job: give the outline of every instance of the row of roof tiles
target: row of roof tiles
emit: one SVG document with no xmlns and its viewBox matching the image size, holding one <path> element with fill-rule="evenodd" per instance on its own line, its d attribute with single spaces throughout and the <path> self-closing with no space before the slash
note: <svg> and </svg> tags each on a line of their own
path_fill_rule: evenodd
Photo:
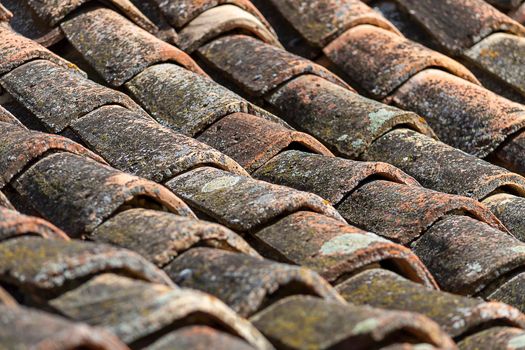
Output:
<svg viewBox="0 0 525 350">
<path fill-rule="evenodd" d="M 351 344 L 365 348 L 381 343 L 426 342 L 445 349 L 455 346 L 432 322 L 414 314 L 391 313 L 342 304 L 342 296 L 353 303 L 420 312 L 432 318 L 463 347 L 519 345 L 523 318 L 517 310 L 499 303 L 488 303 L 428 289 L 437 287 L 429 272 L 409 250 L 346 224 L 343 217 L 355 225 L 411 247 L 420 256 L 445 290 L 507 302 L 523 310 L 520 268 L 525 250 L 492 213 L 496 214 L 520 238 L 523 177 L 434 140 L 432 131 L 420 116 L 364 98 L 328 70 L 283 50 L 262 15 L 248 1 L 216 2 L 164 2 L 143 10 L 153 21 L 148 21 L 127 1 L 112 2 L 128 18 L 167 41 L 197 55 L 212 74 L 253 102 L 246 100 L 209 80 L 189 56 L 136 26 L 112 10 L 73 3 L 52 5 L 30 1 L 10 5 L 16 14 L 30 7 L 40 19 L 38 41 L 54 45 L 64 36 L 71 47 L 54 47 L 65 56 L 81 58 L 90 75 L 129 94 L 142 108 L 122 93 L 97 85 L 65 61 L 6 27 L 2 29 L 0 83 L 8 98 L 4 105 L 27 125 L 75 138 L 104 159 L 64 138 L 28 131 L 4 111 L 5 149 L 4 187 L 19 209 L 41 215 L 77 238 L 83 237 L 137 251 L 166 272 L 177 285 L 199 289 L 215 295 L 252 322 L 277 348 L 326 348 Z M 50 306 L 69 318 L 108 328 L 133 347 L 162 346 L 169 348 L 188 339 L 202 341 L 212 334 L 200 328 L 166 334 L 176 318 L 204 311 L 208 319 L 218 319 L 234 334 L 256 347 L 269 346 L 256 331 L 216 301 L 191 303 L 191 291 L 154 305 L 169 314 L 186 303 L 197 308 L 167 320 L 150 317 L 152 299 L 167 297 L 132 268 L 90 264 L 70 253 L 72 270 L 55 279 L 36 268 L 38 279 L 31 283 L 31 270 L 24 272 L 25 252 L 38 249 L 64 253 L 70 248 L 24 237 L 7 242 L 20 260 L 6 262 L 9 275 L 4 281 L 19 299 L 28 299 L 46 309 Z M 468 99 L 475 105 L 490 99 L 501 105 L 482 116 L 474 106 L 469 112 L 472 118 L 508 118 L 513 126 L 512 108 L 522 108 L 478 86 L 472 74 L 455 61 L 409 43 L 407 55 L 420 49 L 423 63 L 415 62 L 398 84 L 408 86 L 421 74 L 434 72 L 427 68 L 443 63 L 463 86 L 470 80 L 477 97 Z M 326 8 L 320 0 L 296 9 L 313 11 L 318 4 L 331 16 L 345 10 L 367 19 L 345 23 L 329 38 L 345 45 L 353 27 L 400 37 L 395 27 L 361 3 L 352 0 Z M 343 157 L 375 160 L 374 151 L 429 186 L 452 194 L 425 189 L 409 176 L 390 165 L 337 158 L 315 138 L 290 128 L 286 123 L 255 105 L 254 101 L 275 111 L 285 120 L 319 138 L 330 149 Z M 340 295 L 312 271 L 264 260 L 239 236 L 224 227 L 197 221 L 191 210 L 172 193 L 176 194 L 202 218 L 219 222 L 242 235 L 261 254 L 274 260 L 308 266 L 336 285 Z M 111 300 L 134 298 L 138 305 L 118 304 L 84 310 L 98 293 Z M 502 142 L 497 135 L 508 131 L 497 124 L 488 128 L 491 142 Z M 417 326 L 418 339 L 388 337 Z M 95 270 L 73 274 L 75 260 Z M 87 252 L 84 259 L 97 259 L 91 248 L 78 241 Z M 227 33 L 237 29 L 252 33 L 251 37 Z M 324 15 L 316 27 L 333 25 Z M 113 167 L 148 179 L 141 179 L 107 167 L 106 162 Z M 134 324 L 151 325 L 138 334 Z M 288 188 L 252 179 L 244 169 L 256 177 Z M 288 296 L 292 294 L 315 295 L 319 299 Z M 189 137 L 194 137 L 220 150 L 223 154 Z M 402 154 L 401 167 L 387 156 L 394 158 Z M 21 266 L 12 281 L 11 269 Z M 475 200 L 485 200 L 492 212 Z M 214 248 L 190 248 L 203 243 Z M 282 11 L 284 18 L 299 14 Z M 294 28 L 308 41 L 308 33 Z M 44 264 L 53 254 L 42 254 Z M 280 7 L 294 2 L 274 2 Z M 363 44 L 374 46 L 376 38 Z M 399 65 L 407 64 L 400 54 Z"/>
</svg>

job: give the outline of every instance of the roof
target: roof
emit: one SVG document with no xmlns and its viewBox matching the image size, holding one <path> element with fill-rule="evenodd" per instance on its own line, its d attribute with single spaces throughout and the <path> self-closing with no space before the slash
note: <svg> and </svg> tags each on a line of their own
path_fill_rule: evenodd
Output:
<svg viewBox="0 0 525 350">
<path fill-rule="evenodd" d="M 520 23 L 521 1 L 443 0 L 253 0 L 148 0 L 114 0 L 102 2 L 85 0 L 0 0 L 0 324 L 0 349 L 46 349 L 254 349 L 514 349 L 525 348 L 525 215 L 525 132 L 524 28 Z"/>
</svg>

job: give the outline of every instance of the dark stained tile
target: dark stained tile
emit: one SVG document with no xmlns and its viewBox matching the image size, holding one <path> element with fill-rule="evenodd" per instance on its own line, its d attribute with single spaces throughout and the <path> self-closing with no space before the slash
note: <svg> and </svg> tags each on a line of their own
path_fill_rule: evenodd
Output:
<svg viewBox="0 0 525 350">
<path fill-rule="evenodd" d="M 292 295 L 311 295 L 328 300 L 342 302 L 341 298 L 330 285 L 314 272 L 305 268 L 271 261 L 216 249 L 204 248 L 195 248 L 182 254 L 165 267 L 164 271 L 180 286 L 200 290 L 215 296 L 223 301 L 243 317 L 248 317 L 276 302 Z"/>
<path fill-rule="evenodd" d="M 454 348 L 453 343 L 440 329 L 435 323 L 420 315 L 403 312 L 381 310 L 360 306 L 330 302 L 316 298 L 303 296 L 287 298 L 269 307 L 250 319 L 263 334 L 278 347 L 290 349 L 303 349 L 309 346 L 319 349 L 327 349 L 338 346 L 342 348 L 351 346 L 355 350 L 368 349 L 376 343 L 381 342 L 383 346 L 394 345 L 407 342 L 413 344 L 423 343 L 445 348 Z M 399 336 L 390 338 L 394 334 Z"/>
<path fill-rule="evenodd" d="M 259 256 L 240 236 L 224 227 L 219 225 L 176 215 L 169 213 L 143 209 L 130 209 L 116 215 L 95 229 L 89 238 L 97 242 L 111 244 L 137 252 L 153 263 L 160 267 L 164 267 L 182 253 L 192 248 L 205 246 L 255 256 Z"/>
<path fill-rule="evenodd" d="M 456 339 L 475 333 L 477 329 L 494 322 L 511 327 L 523 327 L 525 323 L 525 317 L 521 312 L 502 303 L 492 302 L 486 302 L 477 298 L 469 298 L 440 291 L 433 291 L 405 279 L 389 271 L 377 269 L 365 271 L 341 284 L 336 288 L 347 301 L 360 305 L 364 304 L 379 308 L 416 312 L 425 315 L 439 324 L 447 334 Z"/>
<path fill-rule="evenodd" d="M 152 207 L 192 217 L 193 213 L 183 202 L 167 189 L 150 181 L 126 174 L 86 158 L 67 153 L 58 153 L 49 156 L 39 161 L 31 167 L 15 181 L 13 185 L 17 192 L 27 199 L 35 209 L 39 211 L 43 216 L 68 233 L 71 237 L 78 237 L 91 231 L 119 210 L 136 207 Z"/>
<path fill-rule="evenodd" d="M 255 328 L 246 321 L 238 316 L 218 299 L 200 292 L 151 283 L 112 274 L 102 274 L 93 278 L 79 287 L 52 300 L 50 304 L 71 319 L 106 328 L 116 334 L 120 339 L 134 347 L 144 347 L 156 341 L 158 337 L 182 327 L 186 324 L 203 325 L 214 324 L 220 329 L 226 329 L 233 335 L 260 349 L 272 349 L 268 343 Z"/>
<path fill-rule="evenodd" d="M 98 8 L 79 15 L 61 24 L 62 29 L 71 43 L 108 83 L 114 86 L 121 86 L 149 66 L 162 62 L 173 62 L 198 73 L 204 74 L 189 56 L 175 47 L 158 39 L 151 34 L 135 26 L 117 13 L 106 8 Z M 120 48 L 117 52 L 113 50 L 116 42 Z M 108 56 L 105 52 L 113 52 L 114 54 Z M 93 47 L 98 48 L 93 51 Z"/>
<path fill-rule="evenodd" d="M 215 40 L 199 48 L 198 53 L 208 62 L 226 75 L 243 89 L 246 93 L 256 96 L 261 96 L 271 91 L 287 81 L 304 74 L 312 74 L 320 76 L 335 83 L 348 88 L 347 84 L 324 68 L 310 61 L 271 45 L 266 44 L 249 36 L 241 35 L 230 35 Z"/>
<path fill-rule="evenodd" d="M 26 308 L 17 306 L 6 307 L 0 304 L 0 311 L 2 315 L 0 319 L 0 341 L 3 347 L 7 349 L 73 349 L 77 348 L 88 349 L 111 350 L 127 350 L 128 348 L 113 335 L 105 330 L 93 328 L 78 323 L 74 323 L 63 318 Z"/>
</svg>

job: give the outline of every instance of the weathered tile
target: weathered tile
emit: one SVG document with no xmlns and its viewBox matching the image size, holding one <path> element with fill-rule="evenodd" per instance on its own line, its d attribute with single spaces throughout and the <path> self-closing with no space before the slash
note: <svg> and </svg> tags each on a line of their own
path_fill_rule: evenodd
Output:
<svg viewBox="0 0 525 350">
<path fill-rule="evenodd" d="M 310 61 L 268 44 L 251 37 L 243 35 L 229 35 L 215 40 L 198 49 L 198 53 L 212 66 L 217 69 L 241 87 L 246 93 L 256 96 L 262 96 L 276 88 L 287 81 L 304 74 L 312 74 L 317 75 L 349 89 L 351 88 L 339 78 L 324 68 Z"/>
<path fill-rule="evenodd" d="M 82 157 L 66 153 L 58 153 L 49 156 L 39 161 L 31 167 L 13 183 L 14 188 L 39 212 L 46 218 L 73 237 L 77 237 L 90 232 L 112 215 L 122 209 L 137 207 L 150 207 L 160 210 L 165 210 L 192 217 L 193 213 L 179 198 L 162 186 L 147 180 L 132 176 Z"/>
<path fill-rule="evenodd" d="M 446 291 L 466 295 L 472 295 L 481 291 L 497 278 L 522 266 L 525 260 L 525 244 L 505 233 L 497 230 L 477 220 L 464 216 L 450 215 L 436 223 L 417 241 L 412 245 L 412 249 L 422 260 L 432 273 L 441 287 Z M 519 305 L 512 305 L 520 309 L 524 308 Z"/>
<path fill-rule="evenodd" d="M 181 175 L 165 184 L 189 204 L 193 209 L 207 216 L 236 231 L 247 232 L 254 232 L 268 225 L 275 219 L 300 210 L 308 210 L 320 213 L 344 222 L 344 220 L 336 210 L 325 200 L 313 194 L 296 190 L 282 186 L 275 185 L 243 176 L 236 175 L 208 167 L 202 167 Z"/>
<path fill-rule="evenodd" d="M 446 143 L 479 157 L 484 157 L 490 154 L 510 136 L 525 126 L 525 107 L 499 96 L 484 88 L 442 71 L 432 69 L 428 69 L 411 78 L 408 82 L 398 89 L 393 96 L 394 103 L 400 107 L 411 110 L 424 117 L 439 137 Z"/>
<path fill-rule="evenodd" d="M 438 41 L 440 45 L 447 49 L 450 53 L 459 54 L 464 50 L 469 48 L 483 38 L 494 32 L 507 32 L 521 35 L 525 35 L 525 29 L 517 23 L 494 8 L 481 0 L 464 0 L 460 1 L 432 0 L 395 0 L 401 5 Z"/>
<path fill-rule="evenodd" d="M 78 348 L 108 350 L 127 350 L 128 348 L 120 340 L 110 333 L 104 330 L 90 327 L 79 323 L 75 323 L 60 317 L 17 306 L 8 307 L 0 305 L 1 314 L 0 321 L 0 342 L 5 349 L 74 349 Z"/>
<path fill-rule="evenodd" d="M 306 212 L 297 212 L 254 234 L 256 238 L 252 243 L 264 256 L 279 261 L 304 266 L 318 272 L 324 278 L 333 283 L 343 282 L 350 274 L 373 265 L 386 266 L 409 279 L 435 289 L 436 284 L 433 278 L 419 259 L 408 249 L 373 234 L 316 213 Z"/>
<path fill-rule="evenodd" d="M 182 173 L 201 166 L 213 166 L 236 174 L 247 175 L 246 171 L 232 159 L 209 146 L 196 140 L 177 133 L 161 125 L 151 118 L 142 115 L 119 106 L 113 106 L 102 107 L 73 122 L 71 127 L 90 148 L 102 156 L 111 165 L 120 170 L 158 182 L 164 182 Z"/>
<path fill-rule="evenodd" d="M 159 62 L 173 62 L 198 73 L 204 74 L 191 58 L 175 47 L 158 39 L 151 34 L 142 30 L 112 10 L 102 8 L 98 8 L 81 14 L 62 23 L 61 27 L 68 39 L 98 73 L 110 84 L 114 86 L 120 86 L 135 76 L 147 67 Z M 120 50 L 113 50 L 117 42 Z"/>
<path fill-rule="evenodd" d="M 407 125 L 416 130 L 428 135 L 433 135 L 425 120 L 414 113 L 398 109 L 361 96 L 314 75 L 303 75 L 279 87 L 270 95 L 266 99 L 269 104 L 278 111 L 279 115 L 292 124 L 300 126 L 302 131 L 309 133 L 325 144 L 332 152 L 351 158 L 356 158 L 366 151 L 372 142 L 383 134 L 398 126 Z"/>
<path fill-rule="evenodd" d="M 132 95 L 159 123 L 185 135 L 194 137 L 221 118 L 230 114 L 239 112 L 253 114 L 284 125 L 283 121 L 251 103 L 210 79 L 206 78 L 173 64 L 157 64 L 144 70 L 125 85 Z"/>
<path fill-rule="evenodd" d="M 260 349 L 272 349 L 268 343 L 255 328 L 246 321 L 238 316 L 230 309 L 216 298 L 197 291 L 183 289 L 145 282 L 111 274 L 103 274 L 93 278 L 79 287 L 51 301 L 50 304 L 71 319 L 106 328 L 116 334 L 120 339 L 129 344 L 139 347 L 147 346 L 157 338 L 168 331 L 173 331 L 186 325 L 205 325 L 214 324 L 220 329 L 226 329 L 232 334 L 246 341 L 253 346 Z"/>
<path fill-rule="evenodd" d="M 143 209 L 131 209 L 120 213 L 111 218 L 95 229 L 89 237 L 93 241 L 111 244 L 137 252 L 161 268 L 165 266 L 182 253 L 191 248 L 206 246 L 255 256 L 259 256 L 241 237 L 223 226 L 163 212 Z"/>
<path fill-rule="evenodd" d="M 359 305 L 364 304 L 379 308 L 416 312 L 424 315 L 438 323 L 447 334 L 454 338 L 460 338 L 470 334 L 492 322 L 497 322 L 501 325 L 505 324 L 509 327 L 525 327 L 525 316 L 516 309 L 502 303 L 492 302 L 486 302 L 477 298 L 469 298 L 440 291 L 433 291 L 405 279 L 387 270 L 374 269 L 365 271 L 337 286 L 337 289 L 347 301 Z"/>
<path fill-rule="evenodd" d="M 108 272 L 113 272 L 143 280 L 168 285 L 173 284 L 166 274 L 137 254 L 132 252 L 107 245 L 87 242 L 60 240 L 26 236 L 25 237 L 15 238 L 0 243 L 1 256 L 0 261 L 0 278 L 3 282 L 14 286 L 22 292 L 30 296 L 33 300 L 41 302 L 46 299 L 59 295 L 84 282 L 86 278 Z"/>
<path fill-rule="evenodd" d="M 21 66 L 0 78 L 0 84 L 9 94 L 37 117 L 50 130 L 55 133 L 62 131 L 77 119 L 102 106 L 110 104 L 120 105 L 138 113 L 144 113 L 142 109 L 124 94 L 100 85 L 51 62 L 43 60 L 35 60 Z"/>
<path fill-rule="evenodd" d="M 309 135 L 304 133 L 289 129 L 283 126 L 260 117 L 255 116 L 243 113 L 233 113 L 223 118 L 215 123 L 198 136 L 199 140 L 215 148 L 234 159 L 245 169 L 250 173 L 253 172 L 265 164 L 282 151 L 289 147 L 298 147 L 309 150 L 315 153 L 331 156 L 333 154 L 317 140 Z"/>
<path fill-rule="evenodd" d="M 178 43 L 181 49 L 190 54 L 202 45 L 219 36 L 233 30 L 240 30 L 251 34 L 264 42 L 277 46 L 281 46 L 276 36 L 255 16 L 235 5 L 226 4 L 205 11 L 200 14 L 185 26 L 179 33 L 179 39 Z"/>
<path fill-rule="evenodd" d="M 442 193 L 416 186 L 409 186 L 388 181 L 380 180 L 364 184 L 353 192 L 337 207 L 342 216 L 351 223 L 386 237 L 391 240 L 404 244 L 408 244 L 422 235 L 424 240 L 426 230 L 439 220 L 448 214 L 453 212 L 465 214 L 481 221 L 485 225 L 495 231 L 500 230 L 502 235 L 506 235 L 508 231 L 494 215 L 482 204 L 470 198 Z"/>
<path fill-rule="evenodd" d="M 323 299 L 342 302 L 342 298 L 336 293 L 334 289 L 317 274 L 309 269 L 262 259 L 242 254 L 207 248 L 194 248 L 182 254 L 165 267 L 164 271 L 180 286 L 200 290 L 215 296 L 222 300 L 241 316 L 248 317 L 283 298 L 293 295 L 313 295 Z"/>
<path fill-rule="evenodd" d="M 423 343 L 445 348 L 455 348 L 451 339 L 441 331 L 437 324 L 423 316 L 405 312 L 379 310 L 367 307 L 331 302 L 311 297 L 296 297 L 287 298 L 278 302 L 250 319 L 255 325 L 275 346 L 290 349 L 302 349 L 306 348 L 325 349 L 337 347 L 350 347 L 357 350 L 370 348 L 376 343 L 381 342 L 382 346 L 393 345 L 406 342 L 413 344 Z M 400 336 L 393 339 L 388 339 L 393 333 Z"/>
<path fill-rule="evenodd" d="M 20 174 L 30 164 L 49 152 L 57 152 L 62 151 L 90 158 L 102 164 L 106 164 L 104 160 L 90 151 L 69 139 L 59 136 L 29 130 L 20 126 L 6 123 L 0 122 L 0 131 L 2 135 L 2 141 L 0 145 L 0 188 L 2 188 L 11 182 L 14 177 Z"/>
<path fill-rule="evenodd" d="M 24 215 L 14 210 L 6 208 L 0 204 L 0 241 L 2 241 L 26 235 L 35 236 L 39 236 L 43 238 L 54 239 L 60 239 L 67 240 L 68 238 L 66 234 L 55 226 L 44 220 L 39 218 Z"/>
<path fill-rule="evenodd" d="M 268 161 L 252 175 L 256 178 L 273 183 L 298 189 L 316 194 L 328 200 L 333 206 L 338 204 L 362 183 L 369 179 L 382 179 L 404 184 L 417 186 L 419 184 L 414 179 L 388 163 L 355 161 L 337 157 L 331 157 L 299 151 L 291 150 L 280 153 Z"/>
<path fill-rule="evenodd" d="M 459 63 L 441 54 L 389 31 L 370 25 L 360 25 L 350 29 L 323 49 L 324 54 L 339 67 L 354 81 L 358 83 L 361 88 L 376 98 L 382 99 L 388 96 L 414 75 L 428 68 L 439 68 L 472 82 L 478 83 L 474 75 Z"/>
</svg>

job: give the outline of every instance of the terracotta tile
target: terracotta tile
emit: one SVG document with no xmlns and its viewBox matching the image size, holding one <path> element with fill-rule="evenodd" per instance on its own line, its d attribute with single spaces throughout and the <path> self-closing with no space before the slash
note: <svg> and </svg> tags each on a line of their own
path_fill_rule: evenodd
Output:
<svg viewBox="0 0 525 350">
<path fill-rule="evenodd" d="M 393 101 L 401 108 L 412 110 L 425 118 L 436 133 L 446 143 L 479 157 L 484 157 L 490 154 L 510 136 L 525 126 L 525 107 L 497 95 L 481 87 L 449 74 L 438 70 L 428 69 L 418 74 L 400 88 L 393 96 Z"/>
<path fill-rule="evenodd" d="M 103 327 L 117 335 L 120 339 L 129 344 L 142 347 L 155 340 L 155 332 L 158 336 L 176 330 L 191 322 L 197 325 L 206 325 L 212 322 L 219 328 L 228 330 L 232 334 L 244 340 L 255 347 L 261 349 L 271 349 L 271 347 L 258 331 L 245 320 L 241 318 L 216 298 L 197 291 L 171 287 L 158 284 L 153 284 L 112 274 L 103 274 L 93 278 L 79 287 L 52 300 L 50 304 L 71 319 L 88 322 L 89 324 Z M 130 300 L 136 301 L 130 304 Z"/>
<path fill-rule="evenodd" d="M 310 45 L 322 48 L 340 35 L 348 29 L 361 24 L 370 24 L 398 33 L 397 29 L 377 12 L 373 11 L 370 7 L 358 0 L 319 0 L 306 3 L 299 0 L 269 0 L 287 20 L 288 19 L 293 27 L 305 38 Z"/>
<path fill-rule="evenodd" d="M 476 332 L 486 324 L 493 322 L 510 327 L 523 327 L 525 323 L 525 316 L 516 309 L 502 303 L 494 302 L 486 302 L 480 299 L 464 297 L 440 291 L 433 291 L 405 279 L 389 271 L 375 269 L 365 271 L 339 285 L 337 289 L 346 300 L 358 305 L 365 304 L 373 307 L 404 311 L 416 312 L 430 318 L 440 325 L 444 331 L 452 337 L 458 339 Z"/>
<path fill-rule="evenodd" d="M 230 35 L 215 40 L 199 48 L 198 53 L 211 65 L 227 76 L 249 94 L 255 96 L 261 96 L 271 91 L 287 81 L 304 74 L 312 74 L 320 76 L 342 86 L 349 88 L 347 84 L 324 68 L 310 61 L 287 52 L 277 47 L 269 45 L 251 37 L 243 35 Z"/>
<path fill-rule="evenodd" d="M 114 86 L 121 86 L 146 68 L 156 63 L 171 62 L 178 64 L 200 74 L 205 74 L 188 55 L 171 45 L 162 41 L 151 34 L 138 28 L 116 12 L 103 8 L 98 8 L 79 15 L 61 24 L 62 29 L 71 43 L 108 83 Z M 117 51 L 112 50 L 117 42 L 120 49 Z M 109 57 L 104 51 L 114 52 Z"/>
<path fill-rule="evenodd" d="M 321 349 L 325 349 L 336 346 L 351 346 L 355 349 L 367 349 L 375 343 L 383 341 L 382 346 L 393 345 L 410 341 L 413 344 L 424 343 L 445 348 L 455 348 L 452 342 L 439 328 L 434 322 L 420 315 L 403 312 L 387 311 L 366 307 L 330 302 L 311 297 L 290 297 L 273 305 L 251 318 L 255 326 L 277 346 L 293 349 L 301 349 L 310 346 Z M 388 340 L 389 334 L 401 334 L 400 338 Z"/>
<path fill-rule="evenodd" d="M 27 0 L 27 2 L 33 10 L 40 18 L 51 26 L 56 26 L 70 14 L 83 5 L 91 1 L 89 0 Z M 146 17 L 128 0 L 110 0 L 109 3 L 123 13 L 138 25 L 152 32 L 157 30 L 156 26 Z"/>
<path fill-rule="evenodd" d="M 90 158 L 102 164 L 106 164 L 104 160 L 90 151 L 70 140 L 60 136 L 47 134 L 31 130 L 14 125 L 0 122 L 0 130 L 3 136 L 2 142 L 0 146 L 0 168 L 2 169 L 0 173 L 0 189 L 8 184 L 30 164 L 51 152 L 62 151 Z"/>
<path fill-rule="evenodd" d="M 223 118 L 215 123 L 198 136 L 199 140 L 215 148 L 236 160 L 245 169 L 250 173 L 258 169 L 284 150 L 290 147 L 300 147 L 325 156 L 333 156 L 329 150 L 314 138 L 307 134 L 289 129 L 283 126 L 265 119 L 244 113 L 233 113 Z"/>
<path fill-rule="evenodd" d="M 130 209 L 116 215 L 95 229 L 89 237 L 93 241 L 110 244 L 135 251 L 158 266 L 163 267 L 184 252 L 195 247 L 207 247 L 242 253 L 253 256 L 259 256 L 240 236 L 224 227 L 219 225 L 163 212 L 143 209 Z"/>
<path fill-rule="evenodd" d="M 354 161 L 337 157 L 330 157 L 298 151 L 290 150 L 279 154 L 267 162 L 252 175 L 258 179 L 308 192 L 314 193 L 328 200 L 333 205 L 337 205 L 368 179 L 382 179 L 404 184 L 418 186 L 417 181 L 396 168 L 387 163 Z"/>
<path fill-rule="evenodd" d="M 16 287 L 20 292 L 29 296 L 36 302 L 42 303 L 67 291 L 84 282 L 86 278 L 107 272 L 116 272 L 126 276 L 133 276 L 141 280 L 164 284 L 170 287 L 173 283 L 165 274 L 136 253 L 106 245 L 72 240 L 68 241 L 57 239 L 45 239 L 27 236 L 8 240 L 0 244 L 2 255 L 0 263 L 0 279 L 4 282 Z"/>
<path fill-rule="evenodd" d="M 71 127 L 79 136 L 92 149 L 102 156 L 114 167 L 120 170 L 158 182 L 164 182 L 182 173 L 201 166 L 212 166 L 241 175 L 247 175 L 246 171 L 232 159 L 205 144 L 164 127 L 151 118 L 118 106 L 105 106 L 94 111 L 72 123 Z"/>
<path fill-rule="evenodd" d="M 497 327 L 493 327 L 470 336 L 458 343 L 461 350 L 475 350 L 504 349 L 508 350 L 515 349 L 519 349 L 523 348 L 523 340 L 525 337 L 523 330 L 517 328 Z"/>
<path fill-rule="evenodd" d="M 67 153 L 57 153 L 40 160 L 26 171 L 14 182 L 13 187 L 37 210 L 45 217 L 73 237 L 77 237 L 90 232 L 116 212 L 129 208 L 139 207 L 153 207 L 159 210 L 165 210 L 192 217 L 193 213 L 181 200 L 168 190 L 160 185 L 138 177 L 132 176 L 82 157 Z"/>
<path fill-rule="evenodd" d="M 465 153 L 443 143 L 426 137 L 416 132 L 406 129 L 399 129 L 390 132 L 378 139 L 370 148 L 365 158 L 369 160 L 388 162 L 414 177 L 425 187 L 439 191 L 470 197 L 480 200 L 501 188 L 510 188 L 513 193 L 525 194 L 525 181 L 523 177 L 474 156 Z"/>
<path fill-rule="evenodd" d="M 0 319 L 0 341 L 4 347 L 14 349 L 44 348 L 55 349 L 71 349 L 78 348 L 108 350 L 127 350 L 128 348 L 113 335 L 105 330 L 92 328 L 82 324 L 72 322 L 63 318 L 21 307 L 7 307 L 0 304 L 0 311 L 2 315 Z"/>
<path fill-rule="evenodd" d="M 475 83 L 479 83 L 473 74 L 460 64 L 448 57 L 407 39 L 399 35 L 371 25 L 359 25 L 350 29 L 336 39 L 323 49 L 324 54 L 339 67 L 354 81 L 369 94 L 378 99 L 383 99 L 391 94 L 416 74 L 428 68 L 437 68 L 447 71 Z"/>
<path fill-rule="evenodd" d="M 131 94 L 159 123 L 188 136 L 195 137 L 215 122 L 230 114 L 239 112 L 252 114 L 281 124 L 285 124 L 282 120 L 274 116 L 213 81 L 173 64 L 158 64 L 146 69 L 125 85 Z"/>
<path fill-rule="evenodd" d="M 452 53 L 459 54 L 464 50 L 469 48 L 480 40 L 492 33 L 497 32 L 506 32 L 521 35 L 525 35 L 525 29 L 509 18 L 482 0 L 463 0 L 459 1 L 433 0 L 395 0 L 401 5 L 420 23 L 421 23 L 442 46 Z"/>
<path fill-rule="evenodd" d="M 208 167 L 202 167 L 186 173 L 166 183 L 166 186 L 188 203 L 198 213 L 203 214 L 236 231 L 247 232 L 253 232 L 265 227 L 278 217 L 302 210 L 309 210 L 320 213 L 344 222 L 344 220 L 336 210 L 325 200 L 313 194 L 299 191 L 289 188 L 268 183 L 243 176 L 236 175 Z"/>
<path fill-rule="evenodd" d="M 387 181 L 380 180 L 364 184 L 349 195 L 342 203 L 337 206 L 338 210 L 350 223 L 379 234 L 402 244 L 407 244 L 422 236 L 422 240 L 429 233 L 425 233 L 432 225 L 451 212 L 462 213 L 475 218 L 495 230 L 501 230 L 504 236 L 508 231 L 501 223 L 485 206 L 470 198 L 438 192 L 415 186 L 409 186 Z"/>
<path fill-rule="evenodd" d="M 413 250 L 422 260 L 430 270 L 442 288 L 450 292 L 466 295 L 472 295 L 480 292 L 497 278 L 521 266 L 525 260 L 525 245 L 510 235 L 501 232 L 481 222 L 465 216 L 451 215 L 434 224 L 421 238 L 412 245 Z M 523 305 L 512 305 L 523 310 Z"/>
<path fill-rule="evenodd" d="M 257 17 L 267 25 L 264 18 L 252 3 L 248 0 L 180 0 L 167 1 L 157 0 L 153 0 L 174 27 L 179 28 L 183 27 L 198 16 L 205 11 L 222 4 L 232 4 L 248 12 Z"/>
<path fill-rule="evenodd" d="M 199 15 L 190 22 L 179 32 L 179 39 L 178 43 L 181 49 L 186 52 L 191 53 L 199 47 L 209 41 L 233 30 L 240 30 L 244 32 L 248 32 L 263 41 L 272 45 L 281 46 L 275 35 L 255 16 L 235 5 L 226 4 L 205 11 Z"/>
<path fill-rule="evenodd" d="M 149 350 L 172 350 L 175 343 L 179 350 L 206 350 L 210 349 L 223 350 L 246 350 L 255 349 L 246 343 L 235 337 L 226 333 L 215 330 L 206 326 L 189 326 L 170 333 L 147 348 Z"/>
<path fill-rule="evenodd" d="M 62 231 L 53 225 L 42 219 L 36 217 L 32 217 L 21 214 L 13 209 L 10 209 L 0 205 L 0 241 L 2 241 L 26 235 L 33 236 L 38 236 L 49 239 L 54 239 L 69 240 L 68 236 Z"/>
<path fill-rule="evenodd" d="M 57 133 L 62 131 L 77 119 L 102 106 L 110 104 L 120 105 L 140 114 L 144 111 L 126 95 L 99 85 L 72 71 L 45 60 L 36 60 L 25 64 L 0 78 L 0 84 L 9 94 L 30 111 L 53 132 Z"/>
<path fill-rule="evenodd" d="M 276 302 L 291 295 L 313 295 L 323 299 L 343 302 L 340 297 L 331 286 L 312 271 L 304 268 L 265 260 L 243 254 L 234 253 L 216 249 L 204 248 L 195 248 L 182 254 L 163 269 L 180 286 L 200 290 L 218 297 L 243 317 L 248 317 Z"/>
<path fill-rule="evenodd" d="M 352 158 L 356 158 L 366 151 L 372 142 L 383 134 L 398 126 L 407 125 L 416 130 L 429 135 L 434 135 L 423 119 L 414 113 L 401 110 L 366 98 L 314 75 L 302 75 L 279 88 L 266 98 L 267 102 L 278 111 L 279 115 L 294 125 L 300 125 L 302 130 L 317 138 L 336 154 Z"/>
<path fill-rule="evenodd" d="M 316 213 L 306 212 L 297 212 L 256 233 L 252 244 L 264 255 L 275 260 L 304 266 L 314 270 L 331 283 L 341 283 L 353 273 L 373 265 L 384 266 L 391 269 L 407 278 L 422 284 L 429 288 L 436 288 L 433 278 L 420 261 L 409 249 L 391 242 L 373 234 Z"/>
<path fill-rule="evenodd" d="M 0 36 L 2 39 L 0 42 L 0 76 L 30 61 L 38 59 L 45 59 L 68 68 L 74 69 L 73 65 L 67 62 L 58 56 L 52 53 L 33 41 L 17 34 L 6 26 L 0 25 Z"/>
</svg>

